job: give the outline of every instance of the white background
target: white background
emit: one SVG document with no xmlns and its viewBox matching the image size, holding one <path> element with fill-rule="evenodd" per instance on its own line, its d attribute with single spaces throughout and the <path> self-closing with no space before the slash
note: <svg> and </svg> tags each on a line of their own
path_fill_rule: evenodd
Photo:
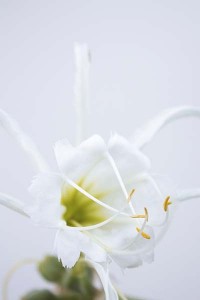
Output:
<svg viewBox="0 0 200 300">
<path fill-rule="evenodd" d="M 165 108 L 184 104 L 195 105 L 200 104 L 200 90 L 199 86 L 200 68 L 200 41 L 199 37 L 200 25 L 200 1 L 167 1 L 103 0 L 99 1 L 85 0 L 54 0 L 20 1 L 0 0 L 0 107 L 9 112 L 34 139 L 53 167 L 55 163 L 53 152 L 53 145 L 55 141 L 66 136 L 73 142 L 75 134 L 75 115 L 73 103 L 73 83 L 74 75 L 73 46 L 75 41 L 89 43 L 92 53 L 92 86 L 91 133 L 98 133 L 107 139 L 112 131 L 116 131 L 128 137 L 133 134 L 133 130 Z M 126 292 L 147 297 L 147 299 L 172 300 L 200 299 L 200 263 L 199 259 L 200 247 L 200 204 L 198 199 L 183 204 L 161 244 L 156 247 L 154 263 L 126 272 L 124 276 L 120 276 L 119 285 Z M 198 120 L 189 119 L 179 121 L 167 127 L 145 148 L 145 152 L 152 160 L 152 172 L 167 175 L 177 188 L 195 187 L 200 185 L 199 174 L 200 154 L 200 124 Z M 0 284 L 8 269 L 19 260 L 30 257 L 39 258 L 52 251 L 54 232 L 46 229 L 34 227 L 28 220 L 0 206 Z M 27 202 L 29 195 L 27 190 L 34 172 L 28 161 L 12 139 L 0 130 L 0 190 L 14 195 Z M 29 266 L 18 272 L 10 284 L 10 300 L 16 300 L 27 290 L 44 285 L 35 272 L 33 267 Z"/>
</svg>

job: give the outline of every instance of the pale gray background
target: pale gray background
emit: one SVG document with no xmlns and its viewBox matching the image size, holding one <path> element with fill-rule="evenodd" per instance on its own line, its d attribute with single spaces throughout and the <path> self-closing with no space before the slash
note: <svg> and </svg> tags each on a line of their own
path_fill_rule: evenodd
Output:
<svg viewBox="0 0 200 300">
<path fill-rule="evenodd" d="M 18 1 L 0 0 L 0 106 L 18 120 L 23 128 L 33 137 L 51 164 L 55 166 L 52 146 L 56 140 L 65 136 L 73 141 L 75 132 L 75 116 L 73 104 L 73 82 L 74 76 L 73 47 L 74 41 L 87 42 L 90 46 L 93 56 L 92 63 L 92 113 L 91 118 L 92 126 L 91 133 L 99 133 L 107 138 L 112 130 L 127 136 L 132 135 L 135 129 L 160 111 L 171 106 L 186 104 L 200 105 L 199 79 L 200 75 L 200 41 L 199 37 L 200 25 L 200 1 L 167 1 L 103 0 L 99 1 L 85 0 L 57 0 Z M 200 263 L 199 259 L 200 247 L 200 205 L 198 199 L 183 204 L 163 242 L 155 249 L 155 263 L 125 273 L 120 279 L 120 286 L 125 291 L 151 299 L 168 300 L 200 299 Z M 171 125 L 162 131 L 145 150 L 152 160 L 153 172 L 168 175 L 177 187 L 194 187 L 199 185 L 200 147 L 199 137 L 200 133 L 200 122 L 190 119 Z M 29 257 L 40 258 L 44 254 L 52 251 L 54 233 L 49 230 L 34 227 L 28 220 L 0 206 L 0 284 L 7 270 L 18 260 Z M 0 190 L 17 196 L 26 201 L 29 196 L 27 191 L 33 172 L 28 161 L 12 139 L 0 130 Z M 33 287 L 43 286 L 43 282 L 39 279 L 31 265 L 18 272 L 11 283 L 10 300 L 16 300 L 23 293 Z"/>
</svg>

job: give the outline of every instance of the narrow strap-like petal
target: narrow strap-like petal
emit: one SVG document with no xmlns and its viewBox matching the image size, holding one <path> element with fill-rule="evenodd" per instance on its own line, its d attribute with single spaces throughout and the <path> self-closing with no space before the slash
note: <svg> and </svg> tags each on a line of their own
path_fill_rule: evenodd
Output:
<svg viewBox="0 0 200 300">
<path fill-rule="evenodd" d="M 78 144 L 84 139 L 87 137 L 88 118 L 89 104 L 89 82 L 90 60 L 90 53 L 88 48 L 86 44 L 75 44 L 75 56 L 76 72 L 74 92 L 75 92 L 75 102 L 77 118 L 77 142 Z"/>
<path fill-rule="evenodd" d="M 23 208 L 23 205 L 21 201 L 9 195 L 2 193 L 0 193 L 0 205 L 2 205 L 8 208 L 21 214 L 22 215 L 29 217 L 28 216 L 24 211 Z"/>
<path fill-rule="evenodd" d="M 147 125 L 140 129 L 136 131 L 136 133 L 134 137 L 133 138 L 133 143 L 139 148 L 141 148 L 151 141 L 154 136 L 164 127 L 168 124 L 178 119 L 184 118 L 187 117 L 196 117 L 200 118 L 200 108 L 196 107 L 188 106 L 180 106 L 182 107 L 178 107 L 171 109 L 165 111 L 150 121 Z"/>
<path fill-rule="evenodd" d="M 200 188 L 195 188 L 197 189 L 189 189 L 183 190 L 176 192 L 176 196 L 174 197 L 175 201 L 183 201 L 192 199 L 196 198 L 200 198 Z"/>
<path fill-rule="evenodd" d="M 15 120 L 10 117 L 7 113 L 0 109 L 0 126 L 5 129 L 7 133 L 11 135 L 17 142 L 21 147 L 27 154 L 30 157 L 37 169 L 37 171 L 47 171 L 49 168 L 44 158 L 39 151 L 34 143 L 31 139 L 31 138 L 26 135 L 21 129 Z"/>
</svg>

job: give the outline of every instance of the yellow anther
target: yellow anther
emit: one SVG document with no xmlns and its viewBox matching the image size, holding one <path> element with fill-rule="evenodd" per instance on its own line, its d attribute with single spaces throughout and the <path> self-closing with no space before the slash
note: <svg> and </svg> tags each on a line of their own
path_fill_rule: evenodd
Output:
<svg viewBox="0 0 200 300">
<path fill-rule="evenodd" d="M 172 204 L 172 202 L 170 200 L 170 196 L 167 196 L 163 204 L 164 211 L 167 212 L 168 210 L 168 206 Z"/>
<path fill-rule="evenodd" d="M 146 207 L 144 207 L 145 215 L 146 220 L 148 223 L 149 217 L 148 211 Z"/>
<path fill-rule="evenodd" d="M 135 191 L 135 189 L 132 189 L 128 197 L 127 201 L 130 202 Z"/>
<path fill-rule="evenodd" d="M 143 238 L 144 237 L 146 239 L 151 239 L 150 235 L 149 235 L 143 231 L 141 233 L 141 229 L 137 227 L 136 228 L 137 232 L 141 234 Z"/>
<path fill-rule="evenodd" d="M 139 215 L 134 215 L 130 217 L 132 218 L 146 218 L 146 215 L 142 214 L 137 214 Z"/>
<path fill-rule="evenodd" d="M 131 218 L 141 218 L 146 219 L 147 223 L 148 221 L 148 219 L 149 217 L 147 208 L 144 208 L 144 212 L 146 213 L 142 214 L 139 214 L 131 216 Z"/>
</svg>

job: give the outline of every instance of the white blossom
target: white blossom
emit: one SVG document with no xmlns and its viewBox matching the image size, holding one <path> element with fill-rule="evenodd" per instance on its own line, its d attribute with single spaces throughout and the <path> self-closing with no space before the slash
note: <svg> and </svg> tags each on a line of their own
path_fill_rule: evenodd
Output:
<svg viewBox="0 0 200 300">
<path fill-rule="evenodd" d="M 66 139 L 56 142 L 54 149 L 59 171 L 55 172 L 49 168 L 45 160 L 33 142 L 20 128 L 16 122 L 5 111 L 0 111 L 0 124 L 20 145 L 33 161 L 39 172 L 33 180 L 29 189 L 32 196 L 32 201 L 24 202 L 5 194 L 0 194 L 0 204 L 12 209 L 28 217 L 36 224 L 57 230 L 54 247 L 58 257 L 66 267 L 73 267 L 82 252 L 97 271 L 104 287 L 107 300 L 114 300 L 119 298 L 109 279 L 109 265 L 113 260 L 121 269 L 137 267 L 144 262 L 152 262 L 154 255 L 154 248 L 157 242 L 163 237 L 175 208 L 181 201 L 200 196 L 200 189 L 181 191 L 175 191 L 171 194 L 165 194 L 151 174 L 152 170 L 149 158 L 144 155 L 141 149 L 149 142 L 159 130 L 167 124 L 179 118 L 191 116 L 200 117 L 200 109 L 193 107 L 180 107 L 166 111 L 152 121 L 128 140 L 117 134 L 112 135 L 106 143 L 100 135 L 94 135 L 88 138 L 87 130 L 88 94 L 89 62 L 88 51 L 86 45 L 82 47 L 77 44 L 76 49 L 77 58 L 76 97 L 78 122 L 78 145 L 73 145 Z"/>
</svg>

